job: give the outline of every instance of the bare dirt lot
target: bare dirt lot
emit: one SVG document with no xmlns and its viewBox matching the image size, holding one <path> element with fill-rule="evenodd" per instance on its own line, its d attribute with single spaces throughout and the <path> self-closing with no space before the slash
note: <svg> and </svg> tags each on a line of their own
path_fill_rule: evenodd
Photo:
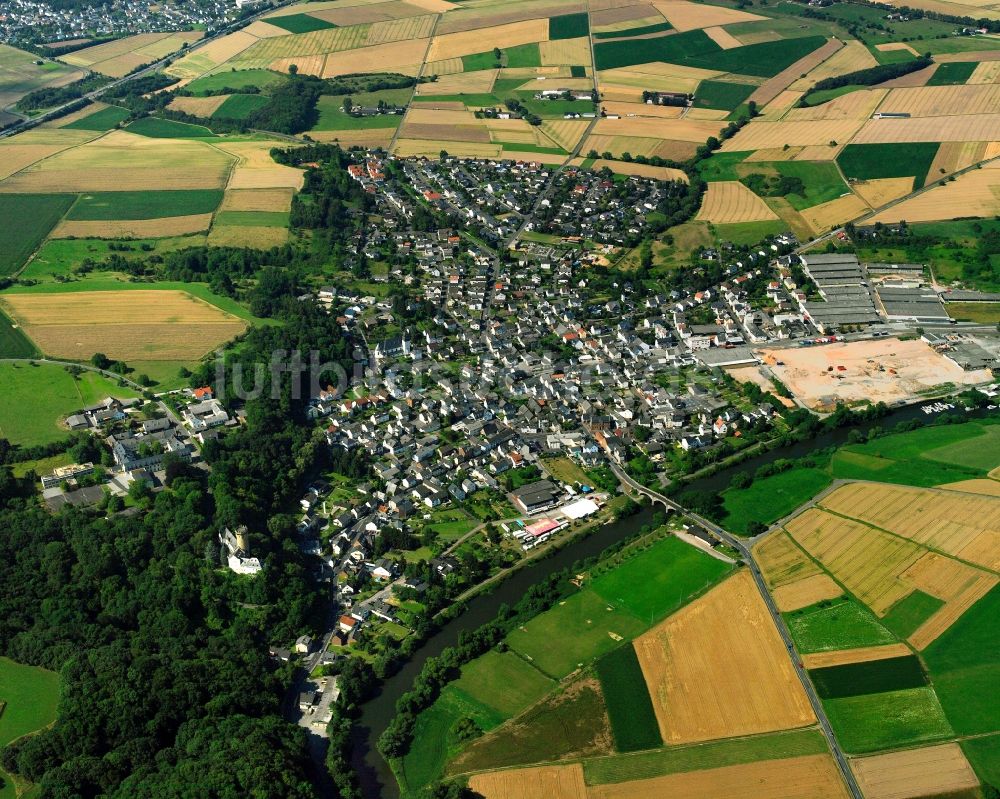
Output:
<svg viewBox="0 0 1000 799">
<path fill-rule="evenodd" d="M 663 740 L 668 744 L 695 742 L 795 728 L 811 724 L 816 720 L 779 636 L 748 571 L 738 573 L 633 642 L 651 696 Z M 752 686 L 746 683 L 744 675 L 755 674 Z"/>
<path fill-rule="evenodd" d="M 966 372 L 936 352 L 924 341 L 901 341 L 892 337 L 879 340 L 833 344 L 820 347 L 797 347 L 767 352 L 776 361 L 781 361 L 783 365 L 772 364 L 772 370 L 797 398 L 812 409 L 828 408 L 834 400 L 847 403 L 884 401 L 888 404 L 916 400 L 928 389 L 941 384 L 971 385 L 986 382 L 990 377 L 986 371 Z M 838 366 L 845 366 L 845 371 L 839 371 Z"/>
</svg>

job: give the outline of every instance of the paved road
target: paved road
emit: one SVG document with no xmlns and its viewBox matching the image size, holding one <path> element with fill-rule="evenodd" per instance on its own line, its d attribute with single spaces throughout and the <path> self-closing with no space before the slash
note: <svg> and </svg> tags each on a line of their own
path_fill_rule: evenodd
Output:
<svg viewBox="0 0 1000 799">
<path fill-rule="evenodd" d="M 751 551 L 744 541 L 734 536 L 710 521 L 692 512 L 661 494 L 638 483 L 613 462 L 611 469 L 625 485 L 664 505 L 694 520 L 740 553 L 748 567 L 771 615 L 775 625 L 786 646 L 790 659 L 811 704 L 846 784 L 855 799 L 864 799 L 847 761 L 846 757 L 837 741 L 823 707 L 801 663 L 783 619 L 767 588 L 762 574 L 754 559 Z"/>
</svg>

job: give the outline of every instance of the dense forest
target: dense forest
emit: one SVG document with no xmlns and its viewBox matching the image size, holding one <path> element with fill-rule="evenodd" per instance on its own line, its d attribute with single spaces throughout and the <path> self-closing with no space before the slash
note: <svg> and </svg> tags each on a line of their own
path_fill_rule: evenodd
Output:
<svg viewBox="0 0 1000 799">
<path fill-rule="evenodd" d="M 6 748 L 0 757 L 3 768 L 40 784 L 42 799 L 78 797 L 313 797 L 303 731 L 281 719 L 279 706 L 289 674 L 267 658 L 267 644 L 316 630 L 320 593 L 293 537 L 295 518 L 286 512 L 297 493 L 329 456 L 304 418 L 308 391 L 298 392 L 289 374 L 282 375 L 275 397 L 268 391 L 245 403 L 246 424 L 204 450 L 211 474 L 175 462 L 168 467 L 168 489 L 143 496 L 136 511 L 104 518 L 103 511 L 70 509 L 57 516 L 40 509 L 34 496 L 34 474 L 15 480 L 7 466 L 0 468 L 0 650 L 14 659 L 62 672 L 62 693 L 55 725 Z M 294 280 L 273 295 L 273 311 L 285 324 L 249 330 L 226 365 L 227 386 L 236 366 L 267 362 L 274 350 L 317 350 L 321 359 L 348 366 L 349 343 L 330 316 L 294 300 Z M 219 529 L 247 523 L 254 552 L 265 569 L 256 579 L 239 578 L 220 567 Z M 217 384 L 215 371 L 208 365 L 192 382 Z M 236 404 L 231 392 L 216 384 L 231 408 Z"/>
</svg>

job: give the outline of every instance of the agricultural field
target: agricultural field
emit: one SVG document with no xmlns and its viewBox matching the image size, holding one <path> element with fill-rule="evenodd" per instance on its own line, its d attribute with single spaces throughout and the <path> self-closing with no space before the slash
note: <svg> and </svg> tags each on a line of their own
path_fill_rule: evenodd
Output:
<svg viewBox="0 0 1000 799">
<path fill-rule="evenodd" d="M 141 67 L 157 61 L 194 43 L 203 37 L 204 33 L 200 31 L 184 32 L 144 33 L 119 39 L 74 51 L 60 57 L 61 61 L 74 66 L 84 68 L 114 78 L 123 77 Z"/>
<path fill-rule="evenodd" d="M 48 59 L 41 59 L 36 55 L 18 49 L 5 44 L 0 44 L 0 112 L 12 105 L 22 97 L 30 92 L 45 88 L 58 88 L 83 77 L 84 72 Z"/>
<path fill-rule="evenodd" d="M 0 243 L 0 276 L 7 275 L 17 272 L 50 232 L 73 203 L 73 196 L 66 194 L 46 194 L 20 195 L 0 194 L 0 216 L 4 221 L 5 232 Z"/>
<path fill-rule="evenodd" d="M 136 361 L 196 361 L 215 347 L 233 338 L 245 329 L 246 322 L 184 292 L 149 290 L 151 291 L 24 293 L 3 295 L 0 305 L 42 351 L 50 356 L 75 360 L 88 360 L 94 353 L 101 352 L 113 360 Z"/>
<path fill-rule="evenodd" d="M 0 388 L 5 399 L 0 405 L 0 436 L 9 440 L 15 445 L 34 446 L 52 443 L 64 439 L 69 433 L 59 425 L 65 417 L 87 405 L 95 403 L 109 396 L 128 398 L 136 396 L 136 392 L 98 374 L 86 371 L 75 378 L 61 366 L 52 364 L 4 363 L 0 365 Z"/>
</svg>

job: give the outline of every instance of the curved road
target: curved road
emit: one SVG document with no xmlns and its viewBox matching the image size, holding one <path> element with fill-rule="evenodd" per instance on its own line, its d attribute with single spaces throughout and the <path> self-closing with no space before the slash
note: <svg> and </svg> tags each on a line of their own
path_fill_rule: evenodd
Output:
<svg viewBox="0 0 1000 799">
<path fill-rule="evenodd" d="M 692 519 L 738 551 L 747 565 L 770 613 L 776 628 L 785 644 L 794 668 L 801 682 L 847 787 L 855 799 L 863 799 L 863 795 L 850 768 L 845 755 L 838 743 L 821 702 L 799 659 L 792 640 L 782 617 L 767 588 L 762 574 L 753 557 L 751 550 L 744 542 L 710 521 L 692 512 L 661 494 L 642 485 L 633 479 L 618 466 L 611 461 L 611 469 L 624 484 L 649 498 Z"/>
</svg>

